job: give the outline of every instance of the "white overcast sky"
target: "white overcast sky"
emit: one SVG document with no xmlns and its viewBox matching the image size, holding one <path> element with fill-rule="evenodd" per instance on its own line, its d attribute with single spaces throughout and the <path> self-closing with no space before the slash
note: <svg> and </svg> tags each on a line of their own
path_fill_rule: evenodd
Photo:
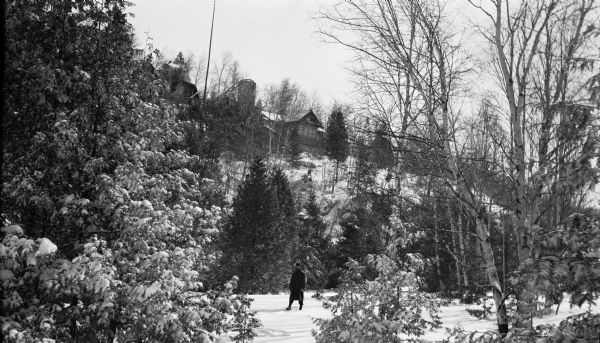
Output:
<svg viewBox="0 0 600 343">
<path fill-rule="evenodd" d="M 318 25 L 313 18 L 318 15 L 318 11 L 334 4 L 337 0 L 217 0 L 214 28 L 211 65 L 229 51 L 239 64 L 245 76 L 254 80 L 260 89 L 268 84 L 277 83 L 286 77 L 298 84 L 310 95 L 317 93 L 327 107 L 336 101 L 351 104 L 354 98 L 350 73 L 346 70 L 352 58 L 351 52 L 338 45 L 323 42 L 322 37 L 316 32 Z M 210 35 L 210 24 L 213 0 L 134 0 L 134 6 L 130 9 L 134 16 L 132 20 L 139 46 L 143 45 L 146 31 L 153 39 L 154 47 L 159 49 L 165 56 L 173 58 L 179 50 L 186 56 L 193 54 L 197 57 L 207 55 Z M 464 44 L 472 44 L 475 35 L 469 22 L 480 14 L 465 0 L 448 0 L 446 4 L 448 19 L 455 23 Z"/>
<path fill-rule="evenodd" d="M 260 88 L 268 84 L 277 83 L 284 78 L 289 78 L 301 86 L 310 95 L 315 91 L 327 105 L 335 101 L 348 102 L 352 86 L 344 65 L 350 58 L 350 54 L 339 46 L 322 42 L 316 31 L 316 24 L 312 19 L 323 4 L 324 0 L 217 0 L 212 47 L 212 62 L 222 58 L 224 52 L 231 52 L 233 58 L 239 61 L 241 70 L 248 77 L 254 80 Z M 138 0 L 130 10 L 136 16 L 132 19 L 138 44 L 143 44 L 145 32 L 149 32 L 155 47 L 168 56 L 173 56 L 180 50 L 186 55 L 192 53 L 196 56 L 207 56 L 210 33 L 210 24 L 213 0 Z"/>
</svg>

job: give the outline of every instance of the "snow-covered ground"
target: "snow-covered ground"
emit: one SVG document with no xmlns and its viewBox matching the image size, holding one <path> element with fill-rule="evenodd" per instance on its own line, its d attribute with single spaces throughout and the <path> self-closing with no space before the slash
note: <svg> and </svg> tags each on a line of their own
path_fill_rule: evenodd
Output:
<svg viewBox="0 0 600 343">
<path fill-rule="evenodd" d="M 330 313 L 322 307 L 320 302 L 312 298 L 313 292 L 305 292 L 305 302 L 302 310 L 297 309 L 299 306 L 297 300 L 292 306 L 292 311 L 286 311 L 284 309 L 288 303 L 288 294 L 270 295 L 258 295 L 252 296 L 255 300 L 252 304 L 252 308 L 258 312 L 257 316 L 261 321 L 263 326 L 257 329 L 258 337 L 253 341 L 257 343 L 274 342 L 283 342 L 296 343 L 313 342 L 315 341 L 311 334 L 311 329 L 316 328 L 312 321 L 315 318 L 326 318 L 330 317 Z"/>
<path fill-rule="evenodd" d="M 315 292 L 305 292 L 305 303 L 302 311 L 298 311 L 298 303 L 295 301 L 291 311 L 284 310 L 288 303 L 288 294 L 268 295 L 253 295 L 252 309 L 257 311 L 257 316 L 261 321 L 263 326 L 256 330 L 258 335 L 253 342 L 260 343 L 272 343 L 276 342 L 295 343 L 310 343 L 315 341 L 311 334 L 312 329 L 317 328 L 313 323 L 314 318 L 330 318 L 330 313 L 321 307 L 321 303 L 311 297 Z M 442 328 L 427 332 L 421 339 L 427 342 L 433 342 L 440 341 L 447 337 L 446 328 L 452 329 L 459 324 L 466 331 L 495 331 L 495 318 L 477 319 L 466 312 L 465 308 L 481 308 L 475 305 L 452 304 L 441 308 Z M 534 319 L 534 325 L 545 323 L 557 324 L 566 317 L 585 312 L 589 307 L 577 308 L 569 308 L 567 299 L 561 304 L 558 314 Z M 600 304 L 591 308 L 593 312 L 600 312 Z M 222 343 L 229 342 L 223 338 Z"/>
</svg>

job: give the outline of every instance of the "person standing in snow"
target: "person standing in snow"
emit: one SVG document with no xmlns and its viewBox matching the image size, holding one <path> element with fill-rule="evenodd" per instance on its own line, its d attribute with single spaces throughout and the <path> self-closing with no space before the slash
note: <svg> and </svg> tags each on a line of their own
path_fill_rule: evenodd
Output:
<svg viewBox="0 0 600 343">
<path fill-rule="evenodd" d="M 298 300 L 299 304 L 299 310 L 302 310 L 304 296 L 303 291 L 305 287 L 306 281 L 306 277 L 304 273 L 301 269 L 301 265 L 299 262 L 295 264 L 295 270 L 292 275 L 290 280 L 289 287 L 290 291 L 289 304 L 286 310 L 291 310 L 291 306 L 294 300 Z"/>
</svg>

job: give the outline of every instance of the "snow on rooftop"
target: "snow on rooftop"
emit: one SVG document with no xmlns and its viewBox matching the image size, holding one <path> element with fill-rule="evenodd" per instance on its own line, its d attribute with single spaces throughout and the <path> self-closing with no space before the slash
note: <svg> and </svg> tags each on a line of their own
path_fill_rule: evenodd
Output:
<svg viewBox="0 0 600 343">
<path fill-rule="evenodd" d="M 283 117 L 279 114 L 266 111 L 263 110 L 262 113 L 263 117 L 269 120 L 274 121 L 280 121 L 282 120 L 286 122 L 291 122 L 298 121 L 311 112 L 310 108 L 307 110 L 303 110 L 299 111 L 296 113 L 287 115 Z"/>
<path fill-rule="evenodd" d="M 266 111 L 263 110 L 262 113 L 263 117 L 267 119 L 272 121 L 276 121 L 279 120 L 280 116 L 279 114 L 273 113 Z"/>
</svg>

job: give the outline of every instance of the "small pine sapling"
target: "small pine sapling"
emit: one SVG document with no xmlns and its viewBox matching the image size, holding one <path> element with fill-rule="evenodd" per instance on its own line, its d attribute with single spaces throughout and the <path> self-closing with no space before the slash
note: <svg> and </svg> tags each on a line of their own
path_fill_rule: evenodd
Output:
<svg viewBox="0 0 600 343">
<path fill-rule="evenodd" d="M 250 311 L 251 303 L 254 300 L 243 294 L 233 299 L 233 313 L 234 319 L 231 327 L 231 331 L 236 332 L 236 336 L 230 337 L 233 342 L 246 343 L 253 341 L 257 334 L 254 330 L 262 325 L 259 319 L 255 318 L 256 312 L 254 311 Z"/>
<path fill-rule="evenodd" d="M 479 319 L 490 318 L 488 317 L 492 314 L 491 310 L 493 307 L 493 298 L 489 297 L 480 298 L 477 300 L 477 304 L 481 306 L 481 309 L 466 309 L 467 312 L 472 316 Z"/>
</svg>

